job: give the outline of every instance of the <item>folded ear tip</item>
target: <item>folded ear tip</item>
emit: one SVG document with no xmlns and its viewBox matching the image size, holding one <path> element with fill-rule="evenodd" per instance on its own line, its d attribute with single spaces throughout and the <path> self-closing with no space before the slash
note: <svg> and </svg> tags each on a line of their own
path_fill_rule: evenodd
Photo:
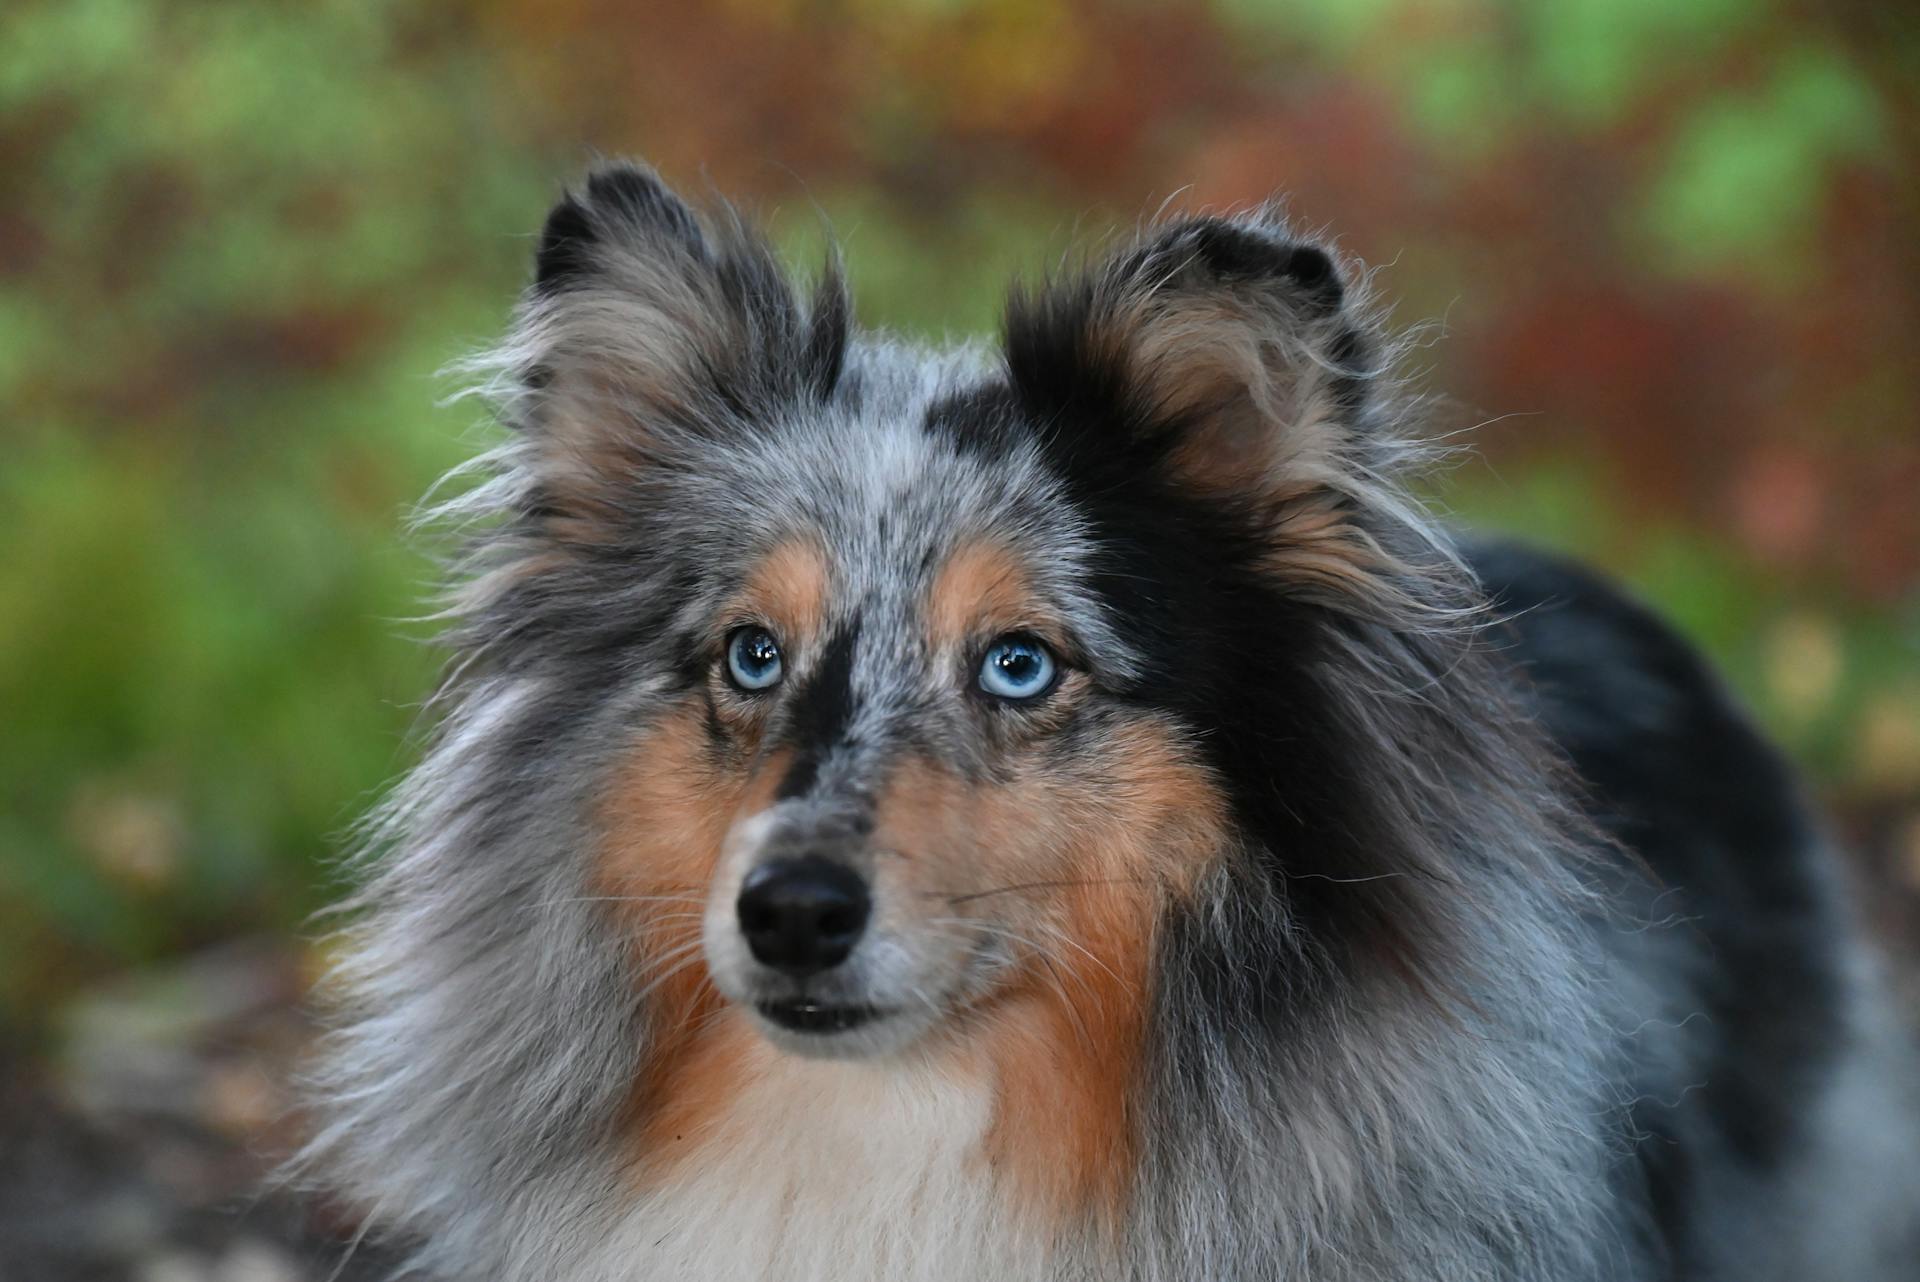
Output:
<svg viewBox="0 0 1920 1282">
<path fill-rule="evenodd" d="M 609 199 L 624 191 L 645 192 L 664 189 L 664 184 L 655 169 L 644 161 L 628 157 L 597 158 L 588 166 L 584 181 L 586 192 L 595 199 Z"/>
<path fill-rule="evenodd" d="M 1337 309 L 1344 300 L 1344 289 L 1332 257 L 1320 246 L 1308 243 L 1295 243 L 1287 251 L 1281 273 L 1329 311 Z"/>
<path fill-rule="evenodd" d="M 1330 254 L 1317 244 L 1289 239 L 1281 229 L 1251 221 L 1212 217 L 1193 220 L 1176 232 L 1175 243 L 1184 243 L 1214 278 L 1225 280 L 1285 280 L 1316 308 L 1331 312 L 1344 302 L 1344 291 L 1336 264 Z"/>
<path fill-rule="evenodd" d="M 536 250 L 536 288 L 559 289 L 591 272 L 591 251 L 604 232 L 625 230 L 660 236 L 676 242 L 698 244 L 701 237 L 698 221 L 690 208 L 647 165 L 623 160 L 599 163 L 588 174 L 579 190 L 565 194 L 549 213 Z"/>
<path fill-rule="evenodd" d="M 1225 219 L 1212 217 L 1194 220 L 1180 237 L 1212 275 L 1224 278 L 1259 278 L 1271 274 L 1274 254 L 1278 246 L 1273 238 L 1250 226 Z"/>
<path fill-rule="evenodd" d="M 548 214 L 538 241 L 535 257 L 535 286 L 547 290 L 560 288 L 589 269 L 589 250 L 596 238 L 592 222 L 586 209 L 572 194 L 564 196 Z"/>
<path fill-rule="evenodd" d="M 690 208 L 661 179 L 651 167 L 632 161 L 615 161 L 597 166 L 587 177 L 586 194 L 595 207 L 638 226 L 660 227 L 682 237 L 698 236 L 698 225 Z"/>
</svg>

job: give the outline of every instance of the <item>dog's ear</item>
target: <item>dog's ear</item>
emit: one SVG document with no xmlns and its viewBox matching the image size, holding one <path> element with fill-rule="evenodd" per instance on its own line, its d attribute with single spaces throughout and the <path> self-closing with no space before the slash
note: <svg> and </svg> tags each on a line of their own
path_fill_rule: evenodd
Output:
<svg viewBox="0 0 1920 1282">
<path fill-rule="evenodd" d="M 548 214 L 535 254 L 536 289 L 549 295 L 563 293 L 571 287 L 590 286 L 605 265 L 604 257 L 609 249 L 622 249 L 658 260 L 696 260 L 706 253 L 706 238 L 692 210 L 651 171 L 634 164 L 614 164 L 591 171 L 580 191 L 566 193 Z"/>
<path fill-rule="evenodd" d="M 829 398 L 840 377 L 849 328 L 849 306 L 837 269 L 830 263 L 811 299 L 803 302 L 770 248 L 731 207 L 721 204 L 697 213 L 650 170 L 627 162 L 601 166 L 551 210 L 537 244 L 534 278 L 507 343 L 492 361 L 511 385 L 510 422 L 522 431 L 549 500 L 586 500 L 655 459 L 715 434 L 763 427 L 797 402 Z"/>
<path fill-rule="evenodd" d="M 1401 522 L 1408 510 L 1392 474 L 1410 448 L 1393 430 L 1382 382 L 1381 340 L 1355 274 L 1346 273 L 1326 247 L 1294 235 L 1278 219 L 1256 215 L 1234 219 L 1199 216 L 1163 226 L 1083 273 L 1011 297 L 1005 319 L 1005 352 L 1011 383 L 1028 416 L 1087 468 L 1153 468 L 1183 491 L 1237 506 L 1259 523 L 1271 568 L 1308 592 L 1342 605 L 1400 595 L 1388 582 L 1405 572 L 1383 527 Z"/>
</svg>

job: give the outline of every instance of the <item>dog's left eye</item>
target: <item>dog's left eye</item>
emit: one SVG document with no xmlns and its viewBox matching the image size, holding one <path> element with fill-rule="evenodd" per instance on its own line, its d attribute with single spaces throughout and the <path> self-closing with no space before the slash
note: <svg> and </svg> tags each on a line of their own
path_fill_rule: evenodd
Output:
<svg viewBox="0 0 1920 1282">
<path fill-rule="evenodd" d="M 1050 691 L 1055 683 L 1058 665 L 1050 650 L 1037 639 L 1022 635 L 1010 635 L 999 638 L 988 647 L 979 669 L 978 682 L 981 689 L 995 697 L 1011 700 L 1031 699 Z"/>
</svg>

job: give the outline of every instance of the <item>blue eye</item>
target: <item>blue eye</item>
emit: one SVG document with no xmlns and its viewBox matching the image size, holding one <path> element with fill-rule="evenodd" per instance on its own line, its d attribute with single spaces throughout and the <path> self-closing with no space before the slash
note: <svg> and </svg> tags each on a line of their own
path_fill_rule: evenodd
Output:
<svg viewBox="0 0 1920 1282">
<path fill-rule="evenodd" d="M 730 634 L 727 645 L 727 669 L 730 680 L 739 689 L 749 692 L 763 691 L 777 685 L 784 675 L 783 656 L 777 641 L 767 630 L 752 625 L 736 629 Z"/>
<path fill-rule="evenodd" d="M 1053 655 L 1044 644 L 1030 637 L 1016 635 L 999 638 L 988 647 L 980 667 L 978 679 L 981 690 L 1002 699 L 1017 700 L 1030 699 L 1050 691 L 1055 683 L 1057 664 Z"/>
</svg>

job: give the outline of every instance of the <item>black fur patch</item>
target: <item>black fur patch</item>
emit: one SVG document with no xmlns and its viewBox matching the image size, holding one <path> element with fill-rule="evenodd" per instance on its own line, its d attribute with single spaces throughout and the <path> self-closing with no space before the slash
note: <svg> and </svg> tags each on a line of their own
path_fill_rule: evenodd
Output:
<svg viewBox="0 0 1920 1282">
<path fill-rule="evenodd" d="M 1304 925 L 1333 952 L 1357 948 L 1407 957 L 1418 950 L 1423 913 L 1402 877 L 1429 875 L 1394 847 L 1391 832 L 1369 812 L 1365 768 L 1370 745 L 1354 740 L 1312 674 L 1334 618 L 1289 596 L 1257 567 L 1266 545 L 1254 517 L 1214 498 L 1196 498 L 1165 478 L 1156 463 L 1164 447 L 1154 430 L 1093 412 L 1097 399 L 1060 395 L 1045 419 L 999 385 L 952 396 L 935 405 L 926 425 L 967 450 L 991 454 L 1024 430 L 1038 440 L 1102 551 L 1093 579 L 1097 591 L 1145 662 L 1139 679 L 1116 693 L 1195 729 L 1207 763 L 1227 789 L 1239 826 L 1272 858 L 1268 871 Z M 1297 983 L 1274 982 L 1273 994 L 1300 990 Z M 1027 359 L 1042 361 L 1037 345 L 1026 350 Z M 1044 326 L 1037 339 L 1062 337 Z"/>
<path fill-rule="evenodd" d="M 1312 310 L 1331 314 L 1344 302 L 1344 290 L 1331 257 L 1317 245 L 1289 241 L 1257 227 L 1218 218 L 1203 218 L 1175 226 L 1147 251 L 1148 270 L 1162 260 L 1188 252 L 1209 281 L 1226 282 L 1282 281 Z"/>
<path fill-rule="evenodd" d="M 1364 772 L 1373 747 L 1352 736 L 1313 673 L 1333 629 L 1348 625 L 1292 598 L 1258 566 L 1268 548 L 1258 513 L 1213 496 L 1194 496 L 1170 478 L 1164 459 L 1186 425 L 1159 420 L 1124 363 L 1126 351 L 1104 331 L 1118 299 L 1147 288 L 1195 290 L 1270 281 L 1315 310 L 1337 308 L 1344 294 L 1326 252 L 1261 229 L 1213 218 L 1176 224 L 1091 274 L 1010 298 L 1004 327 L 1009 384 L 949 397 L 930 412 L 928 425 L 973 450 L 992 450 L 1023 430 L 1037 440 L 1103 549 L 1096 580 L 1100 593 L 1146 659 L 1146 673 L 1127 695 L 1195 727 L 1209 763 L 1228 791 L 1241 826 L 1274 861 L 1269 871 L 1304 925 L 1331 950 L 1358 948 L 1411 960 L 1424 929 L 1419 902 L 1403 878 L 1430 875 L 1371 811 Z M 1358 358 L 1360 338 L 1349 329 L 1344 355 Z"/>
<path fill-rule="evenodd" d="M 587 179 L 586 190 L 590 203 L 633 229 L 651 231 L 690 246 L 702 245 L 703 238 L 698 221 L 687 204 L 665 186 L 653 171 L 628 163 L 597 168 Z"/>
<path fill-rule="evenodd" d="M 835 748 L 844 745 L 854 710 L 852 683 L 853 662 L 861 627 L 857 618 L 829 638 L 814 672 L 794 697 L 790 738 L 797 754 L 776 795 L 783 799 L 804 795 L 811 788 L 825 759 Z"/>
<path fill-rule="evenodd" d="M 586 209 L 570 195 L 561 199 L 549 213 L 538 241 L 535 259 L 535 288 L 549 292 L 560 290 L 591 272 L 591 249 L 596 240 L 595 230 Z"/>
</svg>

